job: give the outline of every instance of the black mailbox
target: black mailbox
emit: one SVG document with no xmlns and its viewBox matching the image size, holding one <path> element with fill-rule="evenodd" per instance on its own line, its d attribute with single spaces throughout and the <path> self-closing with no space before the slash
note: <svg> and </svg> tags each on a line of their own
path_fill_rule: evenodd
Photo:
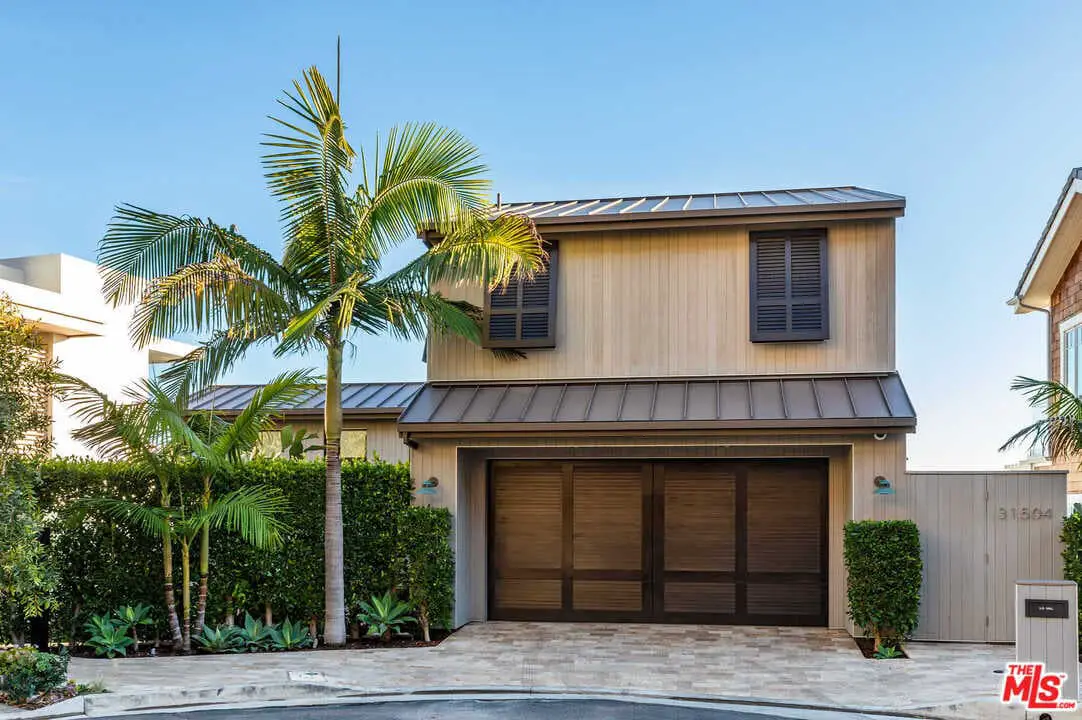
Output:
<svg viewBox="0 0 1082 720">
<path fill-rule="evenodd" d="M 1025 617 L 1032 618 L 1048 618 L 1065 619 L 1069 617 L 1069 608 L 1067 600 L 1046 600 L 1027 598 L 1025 601 Z"/>
</svg>

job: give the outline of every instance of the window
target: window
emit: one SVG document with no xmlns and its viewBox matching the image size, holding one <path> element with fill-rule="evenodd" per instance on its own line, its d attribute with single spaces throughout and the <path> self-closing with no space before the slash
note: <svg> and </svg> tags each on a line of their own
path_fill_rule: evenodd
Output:
<svg viewBox="0 0 1082 720">
<path fill-rule="evenodd" d="M 1061 323 L 1060 328 L 1061 366 L 1061 383 L 1066 386 L 1074 393 L 1078 395 L 1082 386 L 1082 368 L 1079 361 L 1082 354 L 1082 315 L 1076 315 Z"/>
<path fill-rule="evenodd" d="M 753 233 L 751 240 L 750 314 L 751 342 L 786 342 L 826 340 L 829 336 L 829 321 L 826 231 L 792 231 Z"/>
<path fill-rule="evenodd" d="M 367 438 L 367 434 L 365 430 L 343 430 L 340 442 L 340 457 L 362 459 L 366 458 L 367 452 L 366 442 Z"/>
<path fill-rule="evenodd" d="M 499 287 L 486 293 L 485 304 L 484 346 L 491 348 L 555 348 L 555 330 L 557 249 L 555 245 L 546 246 L 548 257 L 543 268 L 529 280 L 519 276 L 513 277 L 505 287 Z"/>
</svg>

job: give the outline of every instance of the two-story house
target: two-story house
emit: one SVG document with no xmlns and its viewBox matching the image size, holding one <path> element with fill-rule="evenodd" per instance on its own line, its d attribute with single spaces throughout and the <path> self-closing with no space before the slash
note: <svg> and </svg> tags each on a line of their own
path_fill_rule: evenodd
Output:
<svg viewBox="0 0 1082 720">
<path fill-rule="evenodd" d="M 1067 386 L 1076 394 L 1082 393 L 1082 166 L 1070 172 L 1009 303 L 1017 314 L 1040 312 L 1047 317 L 1047 343 L 1048 377 Z M 1051 458 L 1053 467 L 1068 471 L 1068 493 L 1082 501 L 1082 483 L 1081 458 Z"/>
<path fill-rule="evenodd" d="M 906 435 L 915 429 L 916 415 L 895 366 L 895 220 L 904 213 L 904 197 L 853 187 L 512 204 L 500 210 L 533 218 L 548 250 L 547 271 L 490 292 L 481 286 L 444 288 L 444 292 L 486 308 L 484 348 L 450 336 L 430 338 L 427 382 L 398 420 L 417 481 L 437 488 L 430 500 L 454 511 L 457 570 L 455 622 L 501 619 L 751 623 L 846 626 L 846 605 L 842 534 L 845 520 L 905 515 L 891 494 L 905 483 Z"/>
<path fill-rule="evenodd" d="M 102 298 L 99 268 L 95 263 L 65 254 L 48 254 L 0 259 L 0 292 L 14 302 L 21 316 L 34 323 L 45 356 L 58 362 L 60 371 L 79 378 L 113 397 L 122 398 L 125 388 L 152 375 L 156 365 L 179 359 L 192 350 L 192 346 L 164 338 L 147 347 L 136 347 L 128 336 L 133 307 L 112 307 Z M 42 398 L 50 407 L 54 452 L 58 455 L 93 455 L 90 451 L 70 435 L 80 425 L 68 405 L 55 398 Z"/>
</svg>

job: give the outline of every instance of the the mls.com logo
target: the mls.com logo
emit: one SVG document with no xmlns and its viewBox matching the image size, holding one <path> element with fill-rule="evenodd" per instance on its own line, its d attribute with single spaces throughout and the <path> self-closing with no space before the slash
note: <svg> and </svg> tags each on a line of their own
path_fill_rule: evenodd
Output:
<svg viewBox="0 0 1082 720">
<path fill-rule="evenodd" d="M 1008 663 L 1001 690 L 1001 701 L 1006 704 L 1021 704 L 1029 711 L 1070 711 L 1078 709 L 1078 701 L 1074 699 L 1061 699 L 1064 693 L 1064 684 L 1068 676 L 1062 673 L 1046 673 L 1043 662 L 1032 663 Z"/>
</svg>

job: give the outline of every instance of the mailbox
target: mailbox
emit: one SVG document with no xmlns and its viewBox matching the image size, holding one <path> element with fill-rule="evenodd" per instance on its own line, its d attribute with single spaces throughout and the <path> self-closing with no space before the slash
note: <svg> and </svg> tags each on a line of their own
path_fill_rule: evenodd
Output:
<svg viewBox="0 0 1082 720">
<path fill-rule="evenodd" d="M 1016 582 L 1016 661 L 1021 662 L 1043 662 L 1048 672 L 1067 673 L 1067 679 L 1062 699 L 1078 699 L 1078 593 L 1076 583 L 1068 581 L 1057 581 L 1021 580 Z"/>
</svg>

